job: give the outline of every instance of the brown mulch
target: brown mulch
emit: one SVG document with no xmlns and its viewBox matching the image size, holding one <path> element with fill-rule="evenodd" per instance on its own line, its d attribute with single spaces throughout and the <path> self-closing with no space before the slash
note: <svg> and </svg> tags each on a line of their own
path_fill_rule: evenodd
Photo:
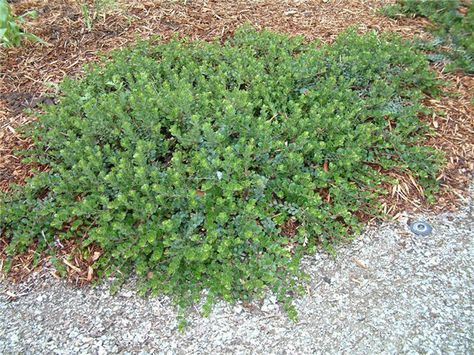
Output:
<svg viewBox="0 0 474 355">
<path fill-rule="evenodd" d="M 424 198 L 422 189 L 411 176 L 404 174 L 391 174 L 400 182 L 391 187 L 391 194 L 384 200 L 384 212 L 394 216 L 404 211 L 429 211 L 437 213 L 444 211 L 455 211 L 467 196 L 469 185 L 472 180 L 474 173 L 474 106 L 471 101 L 474 96 L 474 76 L 460 72 L 454 73 L 443 73 L 441 67 L 433 67 L 437 72 L 440 79 L 447 81 L 447 86 L 443 88 L 444 94 L 439 98 L 425 98 L 424 103 L 435 110 L 433 114 L 421 118 L 434 130 L 428 138 L 426 144 L 445 152 L 446 164 L 436 178 L 440 183 L 440 191 L 436 197 L 436 203 L 431 205 Z"/>
<path fill-rule="evenodd" d="M 101 249 L 93 245 L 88 246 L 85 251 L 80 246 L 78 242 L 74 240 L 56 241 L 54 245 L 50 246 L 48 252 L 38 252 L 37 243 L 30 245 L 26 251 L 9 257 L 6 252 L 7 244 L 5 238 L 0 238 L 0 271 L 8 268 L 8 275 L 8 279 L 16 283 L 25 281 L 32 272 L 39 270 L 46 271 L 56 278 L 66 276 L 69 282 L 76 285 L 82 285 L 91 282 L 96 276 L 93 263 L 98 260 L 103 253 Z M 0 281 L 3 274 L 0 273 Z"/>
<path fill-rule="evenodd" d="M 48 45 L 26 43 L 20 48 L 0 50 L 0 190 L 7 191 L 11 182 L 22 183 L 31 173 L 31 166 L 22 164 L 15 148 L 27 148 L 29 144 L 18 135 L 15 128 L 30 121 L 33 117 L 24 113 L 24 109 L 37 108 L 40 103 L 54 103 L 55 87 L 66 76 L 80 75 L 82 65 L 98 59 L 98 52 L 104 52 L 133 43 L 138 39 L 158 35 L 166 39 L 175 35 L 205 40 L 220 39 L 230 36 L 240 25 L 249 23 L 259 29 L 264 28 L 293 35 L 304 35 L 307 40 L 319 39 L 324 42 L 331 42 L 342 31 L 352 26 L 361 32 L 374 31 L 396 32 L 410 39 L 415 35 L 426 38 L 430 35 L 423 29 L 429 22 L 422 18 L 393 20 L 378 14 L 376 10 L 393 0 L 285 0 L 237 0 L 233 1 L 215 0 L 175 1 L 143 0 L 119 1 L 119 6 L 98 17 L 91 32 L 87 31 L 77 0 L 16 0 L 12 5 L 17 15 L 33 9 L 38 11 L 39 18 L 27 21 L 26 28 L 46 41 Z M 474 130 L 472 97 L 474 93 L 474 76 L 461 73 L 443 73 L 442 67 L 434 67 L 440 77 L 449 81 L 448 94 L 438 99 L 426 98 L 426 105 L 445 112 L 422 118 L 434 128 L 434 134 L 426 143 L 446 152 L 447 164 L 439 176 L 442 189 L 434 206 L 427 206 L 420 186 L 408 174 L 394 174 L 400 183 L 392 187 L 391 193 L 384 202 L 385 212 L 395 216 L 403 210 L 429 210 L 433 211 L 452 210 L 457 207 L 465 194 L 474 170 Z M 69 247 L 58 254 L 71 262 L 74 267 L 67 266 L 69 274 L 76 280 L 87 280 L 93 260 L 78 256 L 77 248 Z M 31 268 L 26 260 L 19 257 L 17 267 L 25 272 Z"/>
<path fill-rule="evenodd" d="M 32 175 L 33 164 L 23 164 L 19 155 L 19 150 L 25 150 L 31 147 L 30 141 L 26 139 L 22 139 L 15 129 L 10 126 L 5 130 L 0 131 L 0 191 L 7 191 L 11 189 L 11 183 L 23 184 L 28 177 Z"/>
</svg>

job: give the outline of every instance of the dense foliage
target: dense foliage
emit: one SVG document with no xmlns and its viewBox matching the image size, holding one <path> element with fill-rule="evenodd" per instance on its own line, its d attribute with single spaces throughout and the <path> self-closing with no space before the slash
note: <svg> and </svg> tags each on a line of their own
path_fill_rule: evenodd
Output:
<svg viewBox="0 0 474 355">
<path fill-rule="evenodd" d="M 448 58 L 451 62 L 448 68 L 453 69 L 460 68 L 469 73 L 474 73 L 474 2 L 471 0 L 459 1 L 461 0 L 399 0 L 396 4 L 387 7 L 383 10 L 387 15 L 392 17 L 405 16 L 423 16 L 428 18 L 432 21 L 433 25 L 430 29 L 436 37 L 434 41 L 424 45 L 426 49 L 435 50 L 435 54 L 428 56 L 433 60 L 440 60 Z"/>
<path fill-rule="evenodd" d="M 208 306 L 218 296 L 230 301 L 258 296 L 268 287 L 289 307 L 289 296 L 301 279 L 298 265 L 302 254 L 347 238 L 360 230 L 360 215 L 377 213 L 377 196 L 384 192 L 381 184 L 389 181 L 383 172 L 390 169 L 407 170 L 418 179 L 428 194 L 436 188 L 435 176 L 440 160 L 439 154 L 422 144 L 427 128 L 416 116 L 424 110 L 420 101 L 426 92 L 434 92 L 437 84 L 423 55 L 416 53 L 401 39 L 370 34 L 362 36 L 349 32 L 340 36 L 334 44 L 320 47 L 278 34 L 242 29 L 223 44 L 179 41 L 143 43 L 132 49 L 116 51 L 109 60 L 88 68 L 83 79 L 65 81 L 62 86 L 63 95 L 58 105 L 47 107 L 29 133 L 36 146 L 29 159 L 48 166 L 49 170 L 37 174 L 15 192 L 1 196 L 0 227 L 9 242 L 8 252 L 13 255 L 37 241 L 39 248 L 53 248 L 56 239 L 76 238 L 84 247 L 94 242 L 105 252 L 95 265 L 101 275 L 113 273 L 118 269 L 125 275 L 134 270 L 142 278 L 142 290 L 169 293 L 183 306 L 199 298 L 203 290 L 207 290 Z"/>
<path fill-rule="evenodd" d="M 6 0 L 0 0 L 0 42 L 3 46 L 7 47 L 11 47 L 20 46 L 22 39 L 27 39 L 31 40 L 35 42 L 43 42 L 40 38 L 31 33 L 25 31 L 21 28 L 19 24 L 25 21 L 25 17 L 34 17 L 38 14 L 34 11 L 30 11 L 20 16 L 15 16 L 12 11 L 10 6 Z"/>
</svg>

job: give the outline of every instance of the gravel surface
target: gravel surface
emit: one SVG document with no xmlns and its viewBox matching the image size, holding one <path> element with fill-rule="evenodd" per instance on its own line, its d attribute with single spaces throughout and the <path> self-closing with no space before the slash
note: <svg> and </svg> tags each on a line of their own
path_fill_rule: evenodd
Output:
<svg viewBox="0 0 474 355">
<path fill-rule="evenodd" d="M 190 318 L 190 324 L 184 332 L 178 332 L 174 309 L 166 297 L 143 299 L 133 293 L 133 282 L 127 285 L 117 295 L 111 296 L 107 284 L 94 288 L 76 288 L 41 274 L 36 275 L 26 284 L 14 286 L 0 281 L 0 353 L 96 354 L 117 353 L 236 353 L 240 354 L 375 353 L 443 353 L 472 354 L 474 350 L 473 280 L 474 276 L 474 206 L 471 199 L 458 213 L 435 216 L 421 216 L 433 225 L 433 234 L 429 236 L 416 236 L 409 231 L 406 218 L 397 223 L 389 223 L 369 228 L 367 232 L 350 244 L 338 247 L 336 258 L 321 253 L 304 260 L 304 267 L 311 276 L 307 295 L 295 301 L 300 318 L 297 324 L 288 320 L 272 297 L 250 306 L 218 304 L 209 318 L 201 318 L 196 311 Z M 14 292 L 18 297 L 12 301 L 7 296 Z"/>
</svg>

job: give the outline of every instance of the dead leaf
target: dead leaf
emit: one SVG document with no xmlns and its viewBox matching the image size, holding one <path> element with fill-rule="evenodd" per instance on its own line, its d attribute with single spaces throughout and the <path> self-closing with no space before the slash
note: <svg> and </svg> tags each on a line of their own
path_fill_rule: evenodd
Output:
<svg viewBox="0 0 474 355">
<path fill-rule="evenodd" d="M 65 259 L 63 259 L 63 263 L 72 269 L 77 272 L 81 272 L 81 269 L 71 263 Z"/>
<path fill-rule="evenodd" d="M 90 265 L 88 268 L 87 281 L 91 281 L 92 280 L 94 271 L 92 267 Z"/>
<path fill-rule="evenodd" d="M 368 266 L 366 264 L 359 260 L 355 258 L 353 259 L 356 264 L 360 267 L 366 269 L 368 269 Z"/>
<path fill-rule="evenodd" d="M 94 261 L 98 260 L 101 255 L 101 253 L 97 251 L 95 252 L 94 252 L 92 257 L 92 261 Z"/>
</svg>

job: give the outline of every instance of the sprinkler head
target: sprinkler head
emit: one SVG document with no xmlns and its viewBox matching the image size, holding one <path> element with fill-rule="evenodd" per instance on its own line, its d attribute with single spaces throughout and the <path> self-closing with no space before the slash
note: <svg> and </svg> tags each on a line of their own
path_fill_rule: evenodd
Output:
<svg viewBox="0 0 474 355">
<path fill-rule="evenodd" d="M 424 236 L 430 235 L 432 231 L 432 226 L 426 222 L 422 221 L 415 221 L 410 225 L 410 229 L 414 234 Z"/>
</svg>

